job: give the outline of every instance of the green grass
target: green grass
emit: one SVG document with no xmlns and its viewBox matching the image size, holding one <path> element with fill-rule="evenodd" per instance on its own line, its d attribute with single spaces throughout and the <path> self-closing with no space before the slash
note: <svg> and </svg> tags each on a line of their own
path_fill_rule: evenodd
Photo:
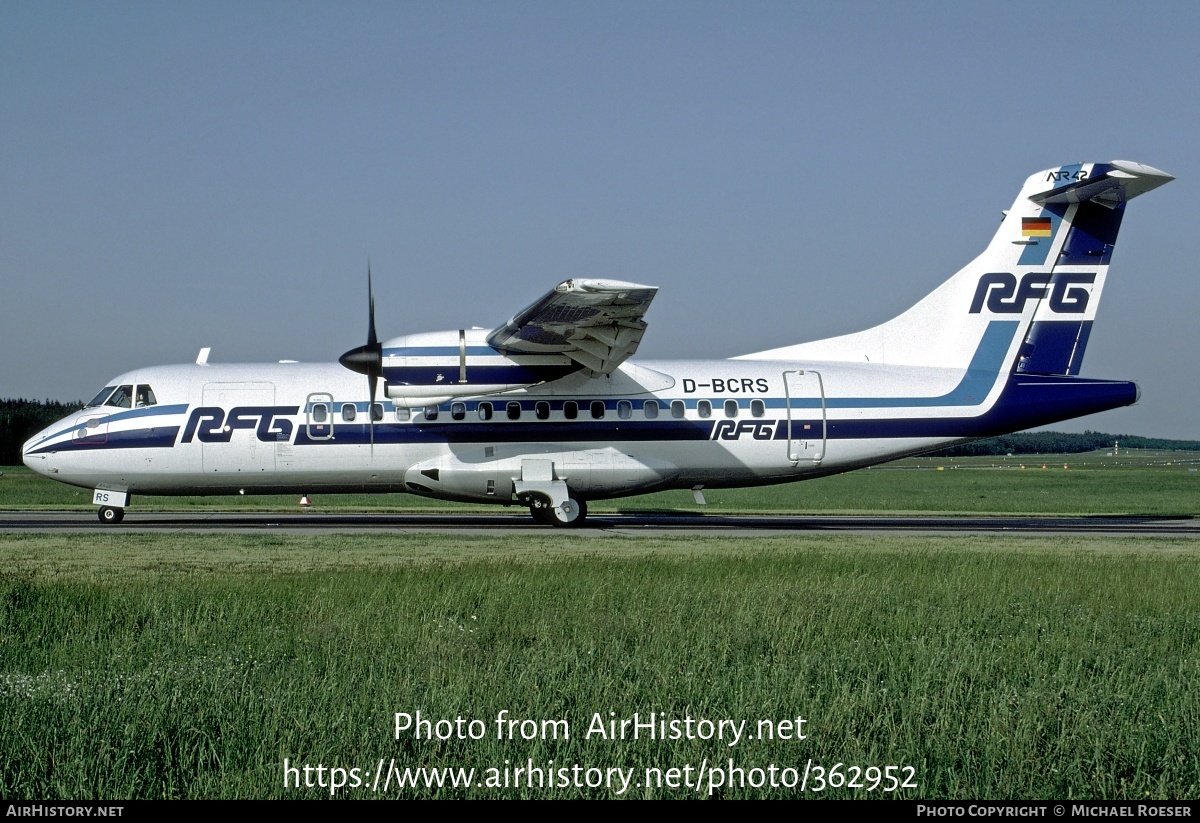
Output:
<svg viewBox="0 0 1200 823">
<path fill-rule="evenodd" d="M 895 793 L 908 798 L 1195 798 L 1200 785 L 1200 551 L 1188 539 L 797 536 L 731 541 L 703 538 L 594 538 L 551 532 L 524 537 L 470 538 L 448 535 L 358 535 L 333 538 L 220 535 L 0 536 L 0 794 L 8 798 L 322 797 L 329 789 L 284 787 L 283 762 L 373 769 L 381 757 L 402 766 L 492 768 L 520 764 L 630 768 L 641 783 L 645 769 L 734 762 L 744 769 L 806 765 L 911 766 L 919 787 Z M 596 712 L 757 721 L 806 718 L 807 740 L 673 741 L 585 739 L 584 733 Z M 488 740 L 419 740 L 394 734 L 394 714 L 419 711 L 427 718 L 483 720 Z M 338 796 L 561 797 L 612 795 L 602 788 L 343 791 Z M 569 740 L 495 740 L 493 719 L 504 709 L 517 718 L 569 721 Z M 723 797 L 796 796 L 795 790 L 725 786 L 713 793 Z M 634 787 L 633 796 L 699 796 L 685 789 Z M 842 787 L 821 796 L 867 796 Z"/>
<path fill-rule="evenodd" d="M 1190 517 L 1200 515 L 1200 454 L 1189 452 L 1128 451 L 1111 458 L 1104 451 L 1085 454 L 986 458 L 913 458 L 888 465 L 800 483 L 748 489 L 706 489 L 707 506 L 696 506 L 689 491 L 676 491 L 592 503 L 593 512 L 660 510 L 767 513 L 866 513 L 1113 514 Z M 57 484 L 22 467 L 9 467 L 0 478 L 0 509 L 92 510 L 90 491 Z M 135 495 L 130 511 L 295 511 L 295 496 L 149 497 Z M 383 495 L 318 495 L 313 498 L 316 511 L 363 511 L 496 510 L 487 506 L 468 506 L 401 494 Z"/>
<path fill-rule="evenodd" d="M 795 536 L 731 541 L 703 538 L 591 538 L 550 531 L 521 537 L 486 538 L 414 534 L 323 537 L 109 534 L 0 537 L 0 795 L 10 798 L 329 797 L 329 788 L 284 786 L 283 762 L 373 771 L 380 759 L 409 767 L 490 769 L 524 764 L 633 769 L 635 785 L 626 796 L 708 796 L 690 789 L 640 786 L 647 769 L 734 763 L 740 767 L 911 766 L 918 786 L 890 796 L 930 798 L 1194 798 L 1200 791 L 1200 606 L 1200 551 L 1187 539 Z M 749 490 L 707 490 L 707 510 L 682 491 L 593 504 L 593 511 L 901 512 L 1197 515 L 1196 455 L 1184 453 L 1097 454 L 1040 458 L 917 459 L 800 484 Z M 628 719 L 635 713 L 722 720 L 807 719 L 803 741 L 605 740 L 583 736 L 594 714 Z M 23 466 L 0 475 L 0 509 L 91 509 L 90 494 L 33 476 Z M 604 787 L 341 790 L 348 797 L 612 797 Z M 135 498 L 131 511 L 292 510 L 295 501 L 285 497 Z M 393 732 L 396 711 L 430 718 L 482 720 L 489 739 L 416 740 Z M 387 511 L 471 508 L 403 495 L 317 497 L 318 511 Z M 511 718 L 569 722 L 569 740 L 495 740 L 494 719 L 504 709 Z M 723 785 L 712 792 L 723 797 L 796 796 L 795 789 Z M 842 787 L 820 796 L 884 796 Z"/>
</svg>

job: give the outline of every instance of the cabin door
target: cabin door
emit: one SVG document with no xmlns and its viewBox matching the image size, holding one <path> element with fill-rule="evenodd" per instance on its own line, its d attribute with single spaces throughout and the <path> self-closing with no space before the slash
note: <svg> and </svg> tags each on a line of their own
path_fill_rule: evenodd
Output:
<svg viewBox="0 0 1200 823">
<path fill-rule="evenodd" d="M 818 372 L 811 370 L 792 370 L 783 372 L 788 432 L 787 443 L 787 457 L 793 466 L 819 465 L 825 456 L 827 440 L 826 404 L 822 377 Z"/>
<path fill-rule="evenodd" d="M 275 441 L 264 442 L 258 437 L 264 415 L 270 416 L 274 402 L 274 387 L 272 383 L 249 382 L 245 383 L 207 383 L 203 390 L 203 406 L 218 407 L 225 411 L 225 424 L 215 436 L 202 441 L 203 472 L 237 476 L 240 481 L 252 486 L 255 477 L 275 470 Z"/>
</svg>

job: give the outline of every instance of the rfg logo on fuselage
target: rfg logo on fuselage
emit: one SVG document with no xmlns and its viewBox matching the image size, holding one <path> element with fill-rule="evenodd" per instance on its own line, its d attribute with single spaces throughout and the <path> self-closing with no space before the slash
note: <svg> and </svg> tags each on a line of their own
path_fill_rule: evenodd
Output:
<svg viewBox="0 0 1200 823">
<path fill-rule="evenodd" d="M 235 429 L 255 429 L 258 440 L 265 442 L 290 441 L 294 426 L 290 420 L 280 418 L 297 414 L 298 406 L 282 407 L 251 406 L 231 408 L 226 416 L 225 410 L 219 407 L 198 407 L 191 413 L 180 443 L 191 443 L 194 436 L 206 443 L 230 442 Z"/>
<path fill-rule="evenodd" d="M 1019 282 L 1014 274 L 1006 272 L 986 273 L 980 279 L 970 309 L 970 314 L 980 313 L 985 301 L 989 312 L 1000 314 L 1022 314 L 1029 299 L 1041 300 L 1049 294 L 1049 307 L 1055 314 L 1081 314 L 1086 311 L 1090 296 L 1090 289 L 1084 287 L 1094 285 L 1096 273 L 1062 273 L 1058 274 L 1031 272 L 1024 275 Z"/>
<path fill-rule="evenodd" d="M 776 426 L 776 421 L 722 420 L 715 425 L 711 439 L 716 440 L 739 440 L 744 435 L 749 435 L 756 440 L 773 440 Z"/>
</svg>

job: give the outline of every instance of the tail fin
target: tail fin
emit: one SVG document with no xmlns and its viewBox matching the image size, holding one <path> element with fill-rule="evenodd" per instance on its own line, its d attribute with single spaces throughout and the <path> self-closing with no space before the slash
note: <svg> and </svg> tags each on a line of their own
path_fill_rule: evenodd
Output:
<svg viewBox="0 0 1200 823">
<path fill-rule="evenodd" d="M 735 359 L 868 362 L 967 369 L 989 330 L 989 348 L 1007 340 L 1008 350 L 1002 361 L 1018 371 L 1043 374 L 1077 374 L 1082 359 L 1127 200 L 1175 179 L 1159 170 L 1138 163 L 1115 161 L 1105 164 L 1076 164 L 1043 171 L 1028 178 L 985 252 L 903 314 L 879 326 L 858 333 L 741 356 Z"/>
</svg>

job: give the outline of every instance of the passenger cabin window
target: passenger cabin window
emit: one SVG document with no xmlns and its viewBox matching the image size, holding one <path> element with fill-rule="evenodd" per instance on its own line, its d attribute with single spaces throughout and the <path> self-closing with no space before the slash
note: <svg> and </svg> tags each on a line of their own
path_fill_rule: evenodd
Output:
<svg viewBox="0 0 1200 823">
<path fill-rule="evenodd" d="M 506 408 L 506 415 L 508 419 L 513 420 L 519 419 L 521 415 L 521 407 L 520 402 L 512 401 L 507 403 Z"/>
<path fill-rule="evenodd" d="M 657 418 L 659 411 L 659 406 L 657 402 L 653 400 L 646 400 L 643 405 L 644 416 L 649 419 Z"/>
<path fill-rule="evenodd" d="M 123 408 L 130 408 L 132 404 L 133 387 L 130 385 L 122 385 L 112 394 L 105 405 Z"/>
<path fill-rule="evenodd" d="M 674 400 L 670 405 L 672 417 L 680 419 L 685 417 L 685 403 L 681 400 Z"/>
<path fill-rule="evenodd" d="M 563 406 L 563 414 L 566 419 L 576 419 L 578 415 L 578 403 L 575 401 L 566 401 Z"/>
<path fill-rule="evenodd" d="M 753 417 L 763 417 L 765 413 L 765 405 L 763 401 L 759 399 L 756 399 L 751 402 L 751 413 Z"/>
<path fill-rule="evenodd" d="M 342 406 L 341 415 L 344 422 L 353 422 L 356 418 L 356 408 L 353 404 L 347 403 Z"/>
<path fill-rule="evenodd" d="M 602 419 L 605 414 L 605 405 L 603 401 L 596 400 L 591 402 L 590 407 L 590 411 L 592 419 Z"/>
<path fill-rule="evenodd" d="M 736 418 L 738 414 L 738 404 L 736 400 L 729 399 L 724 402 L 724 413 L 727 418 Z"/>
<path fill-rule="evenodd" d="M 384 406 L 380 403 L 375 403 L 371 405 L 370 413 L 370 417 L 373 422 L 381 422 L 384 418 Z"/>
<path fill-rule="evenodd" d="M 542 420 L 548 419 L 550 415 L 550 406 L 548 402 L 544 401 L 538 401 L 535 405 L 535 415 L 537 419 Z"/>
<path fill-rule="evenodd" d="M 312 408 L 312 421 L 318 424 L 322 424 L 326 422 L 328 418 L 328 407 L 323 403 L 315 403 Z"/>
<path fill-rule="evenodd" d="M 107 386 L 90 401 L 86 405 L 86 407 L 94 407 L 102 405 L 106 401 L 116 388 L 115 384 L 114 386 Z"/>
<path fill-rule="evenodd" d="M 459 402 L 454 402 L 451 406 L 451 416 L 453 420 L 459 421 L 464 419 L 465 417 L 466 408 L 465 403 Z"/>
<path fill-rule="evenodd" d="M 153 406 L 157 404 L 156 397 L 150 385 L 140 384 L 137 388 L 135 396 L 135 406 L 139 408 Z"/>
<path fill-rule="evenodd" d="M 702 400 L 697 402 L 697 411 L 700 418 L 707 418 L 711 417 L 712 410 L 710 401 L 706 400 Z"/>
<path fill-rule="evenodd" d="M 482 420 L 486 421 L 491 419 L 493 415 L 493 405 L 489 402 L 481 402 L 478 406 L 477 411 L 478 417 Z"/>
<path fill-rule="evenodd" d="M 424 408 L 424 416 L 427 421 L 432 421 L 437 419 L 439 410 L 437 405 L 431 405 Z"/>
<path fill-rule="evenodd" d="M 410 418 L 410 409 L 398 407 L 395 410 L 395 419 L 398 421 L 408 421 Z"/>
<path fill-rule="evenodd" d="M 629 401 L 623 400 L 618 402 L 617 406 L 618 416 L 621 419 L 630 419 L 632 416 L 632 403 Z"/>
</svg>

